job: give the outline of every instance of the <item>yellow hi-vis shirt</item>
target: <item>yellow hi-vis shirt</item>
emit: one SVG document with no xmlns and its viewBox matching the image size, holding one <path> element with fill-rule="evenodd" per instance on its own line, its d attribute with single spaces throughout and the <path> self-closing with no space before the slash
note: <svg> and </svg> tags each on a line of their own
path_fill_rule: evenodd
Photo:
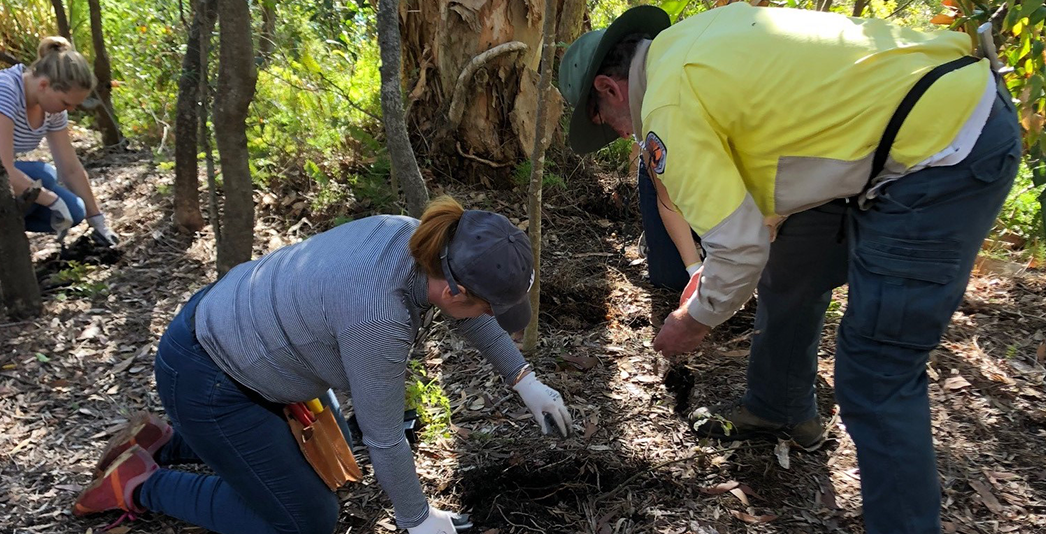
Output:
<svg viewBox="0 0 1046 534">
<path fill-rule="evenodd" d="M 782 216 L 860 193 L 869 180 L 873 155 L 891 116 L 911 87 L 930 69 L 972 52 L 968 35 L 949 31 L 925 33 L 894 26 L 883 21 L 851 18 L 836 14 L 781 8 L 760 8 L 741 2 L 693 16 L 661 32 L 651 43 L 638 72 L 646 72 L 638 136 L 644 143 L 650 172 L 663 182 L 671 201 L 700 237 L 707 254 L 700 287 L 687 306 L 690 315 L 710 327 L 725 321 L 750 297 L 769 254 L 770 236 L 763 217 Z M 991 80 L 986 60 L 944 75 L 921 97 L 899 131 L 883 174 L 899 175 L 948 147 L 976 108 Z"/>
</svg>

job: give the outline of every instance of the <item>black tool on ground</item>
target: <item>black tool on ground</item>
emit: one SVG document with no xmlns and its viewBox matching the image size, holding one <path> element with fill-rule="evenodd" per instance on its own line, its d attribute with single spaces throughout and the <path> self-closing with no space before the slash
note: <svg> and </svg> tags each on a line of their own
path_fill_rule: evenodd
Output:
<svg viewBox="0 0 1046 534">
<path fill-rule="evenodd" d="M 544 419 L 549 435 L 558 438 L 565 438 L 560 431 L 560 429 L 556 422 L 554 417 L 549 413 L 544 413 Z"/>
<path fill-rule="evenodd" d="M 452 514 L 451 521 L 454 526 L 456 531 L 461 531 L 469 529 L 473 527 L 473 523 L 470 519 L 469 514 L 462 513 Z"/>
<path fill-rule="evenodd" d="M 405 436 L 412 446 L 416 444 L 418 440 L 418 432 L 420 432 L 422 425 L 418 417 L 416 409 L 405 410 L 403 417 L 403 428 Z M 348 424 L 352 441 L 356 443 L 362 444 L 362 432 L 360 428 L 355 413 L 348 419 Z"/>
</svg>

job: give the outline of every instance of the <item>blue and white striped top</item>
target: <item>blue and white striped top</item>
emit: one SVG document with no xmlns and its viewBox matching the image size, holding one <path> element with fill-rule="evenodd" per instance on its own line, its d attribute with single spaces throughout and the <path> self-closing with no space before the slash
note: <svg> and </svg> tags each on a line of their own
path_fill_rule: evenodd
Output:
<svg viewBox="0 0 1046 534">
<path fill-rule="evenodd" d="M 405 529 L 420 524 L 427 515 L 427 501 L 417 477 L 411 451 L 402 431 L 406 368 L 412 344 L 426 310 L 431 307 L 427 297 L 427 277 L 409 253 L 408 240 L 420 222 L 409 217 L 380 215 L 347 223 L 231 269 L 204 297 L 197 308 L 195 325 L 198 340 L 219 367 L 243 385 L 278 403 L 289 403 L 320 397 L 329 387 L 349 391 L 377 479 L 394 504 L 398 526 Z M 476 347 L 504 378 L 512 376 L 526 364 L 517 347 L 491 316 L 453 322 L 454 329 Z"/>
<path fill-rule="evenodd" d="M 61 130 L 66 128 L 68 123 L 67 112 L 63 111 L 55 114 L 45 113 L 44 121 L 39 128 L 32 128 L 28 122 L 23 74 L 26 66 L 19 64 L 0 71 L 0 113 L 12 120 L 14 124 L 13 137 L 13 144 L 15 155 L 36 149 L 47 133 Z"/>
</svg>

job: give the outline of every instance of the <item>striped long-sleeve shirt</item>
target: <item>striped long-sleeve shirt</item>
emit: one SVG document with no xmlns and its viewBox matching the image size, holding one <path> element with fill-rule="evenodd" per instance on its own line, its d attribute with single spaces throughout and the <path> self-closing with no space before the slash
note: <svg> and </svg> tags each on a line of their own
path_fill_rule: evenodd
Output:
<svg viewBox="0 0 1046 534">
<path fill-rule="evenodd" d="M 376 216 L 350 222 L 232 269 L 206 294 L 196 311 L 196 335 L 218 366 L 239 382 L 275 402 L 288 403 L 317 398 L 330 387 L 349 391 L 378 482 L 392 500 L 400 528 L 414 527 L 426 518 L 427 503 L 416 474 L 412 454 L 402 429 L 407 359 L 424 312 L 431 306 L 427 298 L 427 277 L 409 253 L 408 240 L 420 222 L 406 216 Z M 514 343 L 491 316 L 455 322 L 454 327 L 507 379 L 526 364 Z"/>
<path fill-rule="evenodd" d="M 13 138 L 13 145 L 15 154 L 23 153 L 36 149 L 47 133 L 61 130 L 66 128 L 68 123 L 67 112 L 63 111 L 59 113 L 46 113 L 42 124 L 37 128 L 31 127 L 28 121 L 25 88 L 23 80 L 24 65 L 20 64 L 0 71 L 0 114 L 6 116 L 14 123 Z"/>
</svg>

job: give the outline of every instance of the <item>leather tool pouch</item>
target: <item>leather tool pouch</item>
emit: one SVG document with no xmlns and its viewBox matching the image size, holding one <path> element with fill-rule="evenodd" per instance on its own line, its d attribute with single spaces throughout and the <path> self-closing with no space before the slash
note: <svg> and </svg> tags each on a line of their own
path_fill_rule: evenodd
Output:
<svg viewBox="0 0 1046 534">
<path fill-rule="evenodd" d="M 306 427 L 292 416 L 290 409 L 285 407 L 284 414 L 293 435 L 307 460 L 331 491 L 335 491 L 347 482 L 356 482 L 362 478 L 362 473 L 341 430 L 329 407 L 316 415 L 316 421 Z"/>
</svg>

